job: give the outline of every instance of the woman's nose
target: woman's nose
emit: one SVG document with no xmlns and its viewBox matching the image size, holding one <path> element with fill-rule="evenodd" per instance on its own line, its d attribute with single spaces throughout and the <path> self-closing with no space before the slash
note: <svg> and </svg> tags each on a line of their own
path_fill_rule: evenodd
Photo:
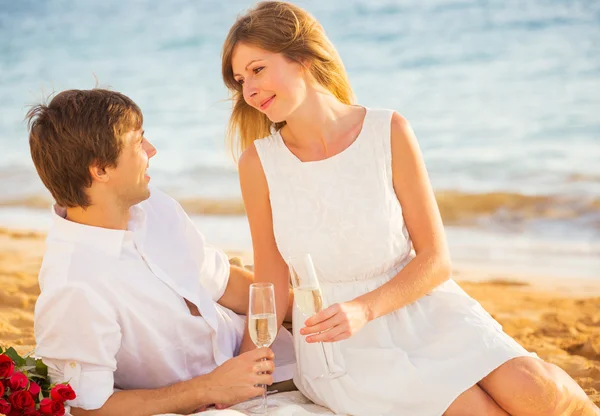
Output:
<svg viewBox="0 0 600 416">
<path fill-rule="evenodd" d="M 259 90 L 257 83 L 254 81 L 247 81 L 244 85 L 244 95 L 247 99 L 251 99 L 252 98 L 256 95 L 258 94 Z"/>
</svg>

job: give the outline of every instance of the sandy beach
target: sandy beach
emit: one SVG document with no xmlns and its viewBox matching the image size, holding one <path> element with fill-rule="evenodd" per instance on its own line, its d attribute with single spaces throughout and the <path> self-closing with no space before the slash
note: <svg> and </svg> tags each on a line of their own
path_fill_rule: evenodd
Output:
<svg viewBox="0 0 600 416">
<path fill-rule="evenodd" d="M 465 290 L 482 304 L 503 326 L 506 332 L 529 350 L 537 353 L 540 357 L 561 367 L 574 377 L 596 404 L 600 405 L 600 281 L 567 279 L 557 280 L 546 279 L 542 276 L 509 276 L 496 273 L 492 270 L 472 269 L 462 267 L 455 270 L 454 277 Z M 43 254 L 45 237 L 44 233 L 5 229 L 0 229 L 0 344 L 15 346 L 22 354 L 35 348 L 33 329 L 33 310 L 39 291 L 37 276 Z M 250 256 L 246 253 L 230 253 L 231 256 L 241 256 L 245 262 L 249 262 Z"/>
</svg>

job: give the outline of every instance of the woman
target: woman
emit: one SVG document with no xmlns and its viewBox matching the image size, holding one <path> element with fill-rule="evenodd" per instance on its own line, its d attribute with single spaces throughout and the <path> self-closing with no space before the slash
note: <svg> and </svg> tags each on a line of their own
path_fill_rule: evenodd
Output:
<svg viewBox="0 0 600 416">
<path fill-rule="evenodd" d="M 224 44 L 222 66 L 224 82 L 233 94 L 234 106 L 230 121 L 230 137 L 238 137 L 240 181 L 253 241 L 256 280 L 275 283 L 279 326 L 288 307 L 288 268 L 285 260 L 291 256 L 311 252 L 328 308 L 304 322 L 295 320 L 294 332 L 298 370 L 294 380 L 299 389 L 311 399 L 340 413 L 359 415 L 541 415 L 594 414 L 593 406 L 579 386 L 563 371 L 528 352 L 502 331 L 500 325 L 450 279 L 449 255 L 440 216 L 415 137 L 407 121 L 394 111 L 371 109 L 353 105 L 353 96 L 342 62 L 318 22 L 304 10 L 285 2 L 262 2 L 235 22 Z M 314 342 L 325 341 L 336 366 L 346 372 L 339 378 L 316 378 L 325 362 Z M 246 335 L 241 350 L 254 348 Z"/>
</svg>

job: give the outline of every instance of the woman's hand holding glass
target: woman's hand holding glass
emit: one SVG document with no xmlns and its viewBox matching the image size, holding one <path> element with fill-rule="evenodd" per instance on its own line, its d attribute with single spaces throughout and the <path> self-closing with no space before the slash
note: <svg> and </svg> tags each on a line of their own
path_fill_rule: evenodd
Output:
<svg viewBox="0 0 600 416">
<path fill-rule="evenodd" d="M 294 291 L 294 301 L 300 311 L 306 316 L 316 316 L 323 312 L 323 298 L 316 272 L 310 254 L 304 254 L 287 259 L 290 270 L 290 275 L 291 281 Z M 330 359 L 327 355 L 325 348 L 322 343 L 320 343 L 326 367 L 326 371 L 315 378 L 337 378 L 345 375 L 345 371 L 337 371 L 332 368 Z M 329 310 L 329 307 L 324 310 Z"/>
<path fill-rule="evenodd" d="M 317 313 L 305 321 L 305 327 L 300 330 L 301 335 L 309 335 L 305 340 L 310 343 L 321 342 L 334 342 L 343 340 L 352 336 L 368 323 L 368 311 L 366 305 L 357 299 L 347 302 L 334 304 L 323 310 Z"/>
</svg>

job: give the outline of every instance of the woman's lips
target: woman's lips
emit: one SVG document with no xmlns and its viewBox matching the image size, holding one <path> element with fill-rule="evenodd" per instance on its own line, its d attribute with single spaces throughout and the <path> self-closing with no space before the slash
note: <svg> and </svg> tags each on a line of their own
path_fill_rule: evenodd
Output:
<svg viewBox="0 0 600 416">
<path fill-rule="evenodd" d="M 270 105 L 273 101 L 275 97 L 275 95 L 270 98 L 266 100 L 262 103 L 260 105 L 261 110 L 266 110 Z"/>
</svg>

